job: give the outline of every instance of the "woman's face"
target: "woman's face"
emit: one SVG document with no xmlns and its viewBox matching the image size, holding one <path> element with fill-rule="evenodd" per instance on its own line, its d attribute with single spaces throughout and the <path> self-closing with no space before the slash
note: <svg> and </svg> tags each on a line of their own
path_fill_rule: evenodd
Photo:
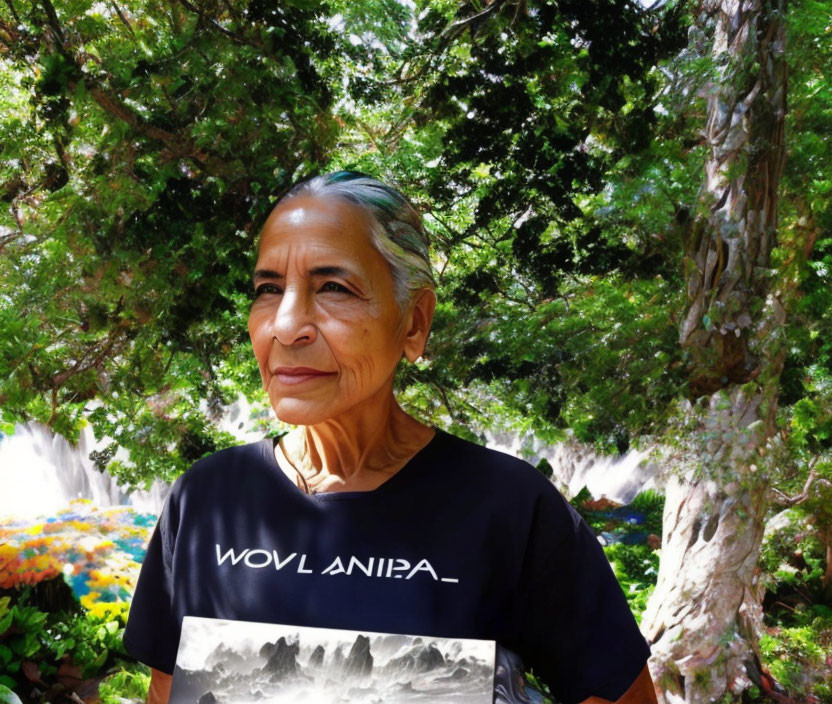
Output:
<svg viewBox="0 0 832 704">
<path fill-rule="evenodd" d="M 297 196 L 277 206 L 263 227 L 254 277 L 255 298 L 248 319 L 249 332 L 265 389 L 278 418 L 286 423 L 310 425 L 335 417 L 374 395 L 390 383 L 396 366 L 402 356 L 407 332 L 404 318 L 394 299 L 393 280 L 387 262 L 369 241 L 369 218 L 355 205 L 335 199 L 325 200 L 312 196 Z"/>
</svg>

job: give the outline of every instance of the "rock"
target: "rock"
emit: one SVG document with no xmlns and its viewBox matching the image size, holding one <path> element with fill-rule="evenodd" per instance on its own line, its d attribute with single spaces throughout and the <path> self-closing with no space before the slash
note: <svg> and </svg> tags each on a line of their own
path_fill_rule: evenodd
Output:
<svg viewBox="0 0 832 704">
<path fill-rule="evenodd" d="M 445 660 L 443 655 L 435 645 L 432 643 L 420 651 L 417 658 L 417 666 L 420 671 L 427 671 L 432 670 L 445 664 Z"/>
<path fill-rule="evenodd" d="M 174 672 L 170 701 L 197 702 L 201 696 L 215 688 L 217 684 L 213 672 L 202 670 L 191 671 L 183 669 L 177 665 Z"/>
<path fill-rule="evenodd" d="M 214 694 L 209 691 L 201 696 L 198 701 L 198 704 L 217 704 L 217 700 Z"/>
<path fill-rule="evenodd" d="M 299 671 L 299 666 L 297 660 L 297 656 L 299 652 L 299 643 L 295 642 L 289 645 L 284 637 L 280 637 L 271 650 L 267 663 L 263 666 L 262 671 L 269 676 L 272 681 L 277 681 L 286 679 L 297 675 Z"/>
<path fill-rule="evenodd" d="M 441 682 L 462 681 L 469 677 L 470 671 L 463 667 L 456 667 L 451 674 L 435 678 L 435 682 Z"/>
<path fill-rule="evenodd" d="M 313 651 L 310 657 L 308 662 L 308 666 L 313 667 L 322 667 L 325 653 L 325 650 L 323 646 L 319 644 Z"/>
<path fill-rule="evenodd" d="M 240 671 L 250 670 L 252 665 L 250 657 L 247 657 L 242 653 L 221 643 L 214 650 L 206 659 L 205 664 L 206 669 L 211 669 L 218 673 L 226 673 L 234 671 L 242 672 Z"/>
<path fill-rule="evenodd" d="M 337 669 L 342 667 L 344 663 L 344 656 L 342 650 L 342 646 L 338 645 L 336 649 L 333 653 L 332 660 L 332 667 Z"/>
<path fill-rule="evenodd" d="M 424 672 L 432 670 L 445 665 L 445 660 L 443 655 L 433 643 L 426 646 L 418 645 L 411 648 L 408 652 L 401 656 L 391 659 L 387 665 L 392 669 L 396 669 L 404 671 L 413 671 Z"/>
<path fill-rule="evenodd" d="M 368 675 L 372 672 L 373 666 L 373 657 L 370 651 L 370 641 L 369 637 L 359 634 L 353 644 L 344 664 L 345 674 L 353 676 L 363 676 Z"/>
<path fill-rule="evenodd" d="M 267 642 L 259 649 L 259 656 L 268 660 L 268 659 L 274 651 L 276 647 L 274 643 Z"/>
<path fill-rule="evenodd" d="M 386 660 L 395 655 L 401 650 L 412 644 L 413 637 L 403 634 L 388 634 L 376 636 L 372 643 L 371 649 L 375 659 Z"/>
</svg>

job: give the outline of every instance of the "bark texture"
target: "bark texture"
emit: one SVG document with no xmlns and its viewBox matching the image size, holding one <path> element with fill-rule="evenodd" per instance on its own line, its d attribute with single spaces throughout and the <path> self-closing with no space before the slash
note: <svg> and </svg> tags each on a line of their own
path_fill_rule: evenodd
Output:
<svg viewBox="0 0 832 704">
<path fill-rule="evenodd" d="M 675 472 L 668 478 L 661 563 L 657 587 L 643 616 L 642 629 L 652 644 L 651 671 L 669 704 L 712 702 L 730 692 L 737 694 L 759 680 L 758 637 L 762 615 L 757 560 L 763 533 L 768 488 L 767 474 L 776 453 L 775 414 L 784 354 L 782 328 L 786 316 L 777 291 L 771 290 L 770 254 L 775 241 L 777 216 L 777 189 L 783 165 L 786 98 L 784 0 L 704 0 L 699 22 L 711 36 L 715 77 L 709 89 L 706 134 L 709 151 L 701 193 L 701 211 L 693 221 L 686 238 L 685 273 L 689 307 L 680 327 L 680 342 L 689 354 L 689 398 L 681 403 L 679 417 L 684 440 L 674 458 Z"/>
</svg>

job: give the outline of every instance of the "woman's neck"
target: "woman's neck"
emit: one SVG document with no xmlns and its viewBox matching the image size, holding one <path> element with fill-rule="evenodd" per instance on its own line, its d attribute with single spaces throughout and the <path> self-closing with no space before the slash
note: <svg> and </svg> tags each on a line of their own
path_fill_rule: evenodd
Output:
<svg viewBox="0 0 832 704">
<path fill-rule="evenodd" d="M 379 393 L 357 405 L 341 416 L 314 425 L 298 426 L 282 439 L 281 447 L 289 462 L 302 473 L 310 488 L 317 491 L 358 490 L 371 490 L 385 481 L 430 441 L 436 431 L 406 413 L 397 403 L 391 385 L 381 388 Z"/>
</svg>

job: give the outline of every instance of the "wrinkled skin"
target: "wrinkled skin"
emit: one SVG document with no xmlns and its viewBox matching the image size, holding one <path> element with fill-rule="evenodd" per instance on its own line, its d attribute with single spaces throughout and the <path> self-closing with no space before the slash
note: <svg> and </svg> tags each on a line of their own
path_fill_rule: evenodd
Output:
<svg viewBox="0 0 832 704">
<path fill-rule="evenodd" d="M 435 295 L 427 289 L 416 292 L 403 311 L 396 302 L 388 263 L 369 241 L 369 217 L 356 206 L 339 200 L 300 196 L 278 205 L 263 227 L 253 281 L 255 294 L 248 323 L 254 353 L 275 414 L 281 420 L 299 427 L 281 442 L 282 455 L 303 475 L 312 491 L 371 490 L 390 477 L 432 438 L 434 431 L 402 411 L 392 394 L 395 368 L 403 357 L 414 362 L 423 353 L 434 311 Z M 327 374 L 296 383 L 279 369 L 307 367 Z"/>
</svg>

